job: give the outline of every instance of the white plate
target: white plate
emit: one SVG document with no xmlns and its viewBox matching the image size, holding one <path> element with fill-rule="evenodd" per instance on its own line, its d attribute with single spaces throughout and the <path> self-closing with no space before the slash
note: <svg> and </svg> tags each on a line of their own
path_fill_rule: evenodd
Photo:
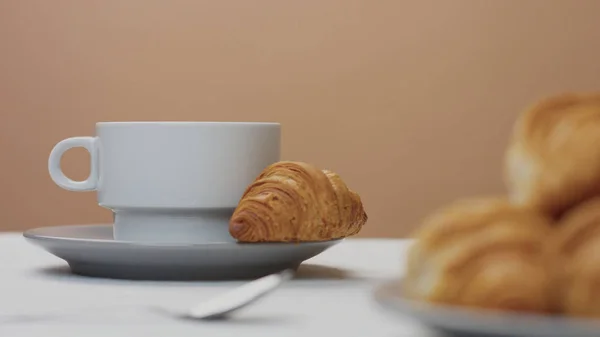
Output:
<svg viewBox="0 0 600 337">
<path fill-rule="evenodd" d="M 337 240 L 318 242 L 294 243 L 251 243 L 219 242 L 189 245 L 155 244 L 115 241 L 111 225 L 73 225 L 69 226 L 48 227 L 35 229 L 25 232 L 24 236 L 28 241 L 65 260 L 69 265 L 73 273 L 88 276 L 127 279 L 162 280 L 188 280 L 192 279 L 205 280 L 250 279 L 260 277 L 289 268 L 296 268 L 304 261 L 317 255 L 341 241 Z"/>
<path fill-rule="evenodd" d="M 379 304 L 392 315 L 404 318 L 408 316 L 419 321 L 425 325 L 453 336 L 504 337 L 596 337 L 600 336 L 600 321 L 551 316 L 528 314 L 518 314 L 490 312 L 459 307 L 439 305 L 414 301 L 403 296 L 401 285 L 402 280 L 393 280 L 378 287 L 373 294 Z"/>
</svg>

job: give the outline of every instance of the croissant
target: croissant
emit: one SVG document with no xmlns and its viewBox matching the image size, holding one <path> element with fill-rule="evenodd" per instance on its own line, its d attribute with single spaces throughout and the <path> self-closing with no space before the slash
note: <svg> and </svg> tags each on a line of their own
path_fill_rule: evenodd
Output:
<svg viewBox="0 0 600 337">
<path fill-rule="evenodd" d="M 527 110 L 517 119 L 505 156 L 505 179 L 510 198 L 515 204 L 531 206 L 558 217 L 566 210 L 582 201 L 600 193 L 600 93 L 567 93 L 547 98 L 535 104 Z"/>
<path fill-rule="evenodd" d="M 568 315 L 600 318 L 600 197 L 596 197 L 585 202 L 568 211 L 561 219 L 551 240 L 552 244 L 557 275 L 555 287 L 559 292 L 558 303 L 563 312 Z"/>
<path fill-rule="evenodd" d="M 326 170 L 321 171 L 308 163 L 285 161 L 273 164 L 266 168 L 245 191 L 230 220 L 229 233 L 240 242 L 278 242 L 321 241 L 341 238 L 357 234 L 368 219 L 358 194 L 350 190 L 336 173 Z"/>
<path fill-rule="evenodd" d="M 408 250 L 406 275 L 403 284 L 405 294 L 410 298 L 430 302 L 496 310 L 531 312 L 549 312 L 553 309 L 550 294 L 549 270 L 543 243 L 545 237 L 551 232 L 550 219 L 538 212 L 510 204 L 508 200 L 497 198 L 478 198 L 457 201 L 435 212 L 426 218 L 419 229 L 414 233 L 416 241 Z"/>
</svg>

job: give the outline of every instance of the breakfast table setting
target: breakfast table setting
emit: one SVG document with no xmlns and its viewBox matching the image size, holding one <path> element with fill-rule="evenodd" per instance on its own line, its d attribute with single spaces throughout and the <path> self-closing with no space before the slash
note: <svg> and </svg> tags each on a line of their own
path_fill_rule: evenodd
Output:
<svg viewBox="0 0 600 337">
<path fill-rule="evenodd" d="M 0 336 L 59 336 L 68 335 L 103 336 L 160 335 L 195 336 L 206 332 L 213 336 L 241 333 L 258 336 L 303 335 L 328 331 L 350 335 L 407 333 L 413 336 L 420 328 L 418 324 L 398 325 L 378 313 L 378 307 L 371 297 L 371 289 L 379 283 L 398 274 L 402 267 L 400 257 L 409 242 L 405 240 L 352 238 L 368 220 L 359 195 L 348 188 L 338 175 L 303 162 L 280 160 L 281 126 L 277 123 L 207 122 L 99 122 L 94 137 L 71 137 L 60 142 L 49 152 L 48 167 L 50 177 L 59 187 L 76 192 L 96 191 L 99 205 L 112 210 L 114 222 L 107 224 L 72 224 L 34 228 L 21 233 L 0 233 L 0 259 L 3 267 L 0 271 Z M 85 181 L 73 181 L 64 174 L 60 165 L 62 154 L 74 147 L 84 147 L 90 154 L 90 174 Z"/>
<path fill-rule="evenodd" d="M 166 334 L 184 336 L 242 334 L 246 336 L 298 336 L 315 335 L 444 337 L 599 337 L 600 329 L 600 152 L 595 145 L 600 141 L 600 93 L 565 93 L 544 98 L 524 110 L 515 122 L 502 163 L 506 192 L 494 195 L 461 197 L 450 201 L 424 216 L 407 238 L 367 238 L 358 234 L 369 221 L 369 211 L 358 191 L 332 168 L 324 168 L 299 160 L 284 160 L 280 157 L 282 129 L 279 123 L 241 122 L 98 122 L 95 136 L 68 138 L 55 144 L 47 161 L 50 178 L 61 188 L 75 192 L 96 192 L 99 206 L 113 211 L 113 223 L 43 226 L 20 233 L 0 233 L 0 336 L 157 336 Z M 84 181 L 73 181 L 62 172 L 61 156 L 74 146 L 84 148 L 90 153 L 90 174 Z"/>
</svg>

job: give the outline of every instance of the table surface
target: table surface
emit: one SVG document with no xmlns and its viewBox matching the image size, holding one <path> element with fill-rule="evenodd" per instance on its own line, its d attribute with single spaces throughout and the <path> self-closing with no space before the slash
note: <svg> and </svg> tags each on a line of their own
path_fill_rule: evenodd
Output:
<svg viewBox="0 0 600 337">
<path fill-rule="evenodd" d="M 71 274 L 64 261 L 28 243 L 17 233 L 0 234 L 0 336 L 112 336 L 230 336 L 316 336 L 396 336 L 427 337 L 436 335 L 409 318 L 391 316 L 377 305 L 372 298 L 372 290 L 383 281 L 400 276 L 403 271 L 402 258 L 410 241 L 404 240 L 369 239 L 348 239 L 318 256 L 306 261 L 300 268 L 296 277 L 262 300 L 242 310 L 230 320 L 209 322 L 180 320 L 150 311 L 147 307 L 185 308 L 235 286 L 240 281 L 212 282 L 168 282 L 113 280 L 83 277 Z M 40 314 L 56 312 L 63 310 L 66 314 L 47 320 L 14 319 L 15 315 Z"/>
</svg>

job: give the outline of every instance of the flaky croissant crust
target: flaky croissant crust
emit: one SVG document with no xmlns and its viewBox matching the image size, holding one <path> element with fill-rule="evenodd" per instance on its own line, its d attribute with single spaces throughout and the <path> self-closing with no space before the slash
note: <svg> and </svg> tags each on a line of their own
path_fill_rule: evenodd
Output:
<svg viewBox="0 0 600 337">
<path fill-rule="evenodd" d="M 342 179 L 336 173 L 326 170 L 322 171 L 311 165 L 301 162 L 284 161 L 273 164 L 266 168 L 252 184 L 245 191 L 231 219 L 229 229 L 232 236 L 242 242 L 279 242 L 302 241 L 319 241 L 342 238 L 358 233 L 368 219 L 358 194 L 348 189 Z"/>
<path fill-rule="evenodd" d="M 417 241 L 409 250 L 405 287 L 408 294 L 416 298 L 428 301 L 493 309 L 542 312 L 552 310 L 549 295 L 548 270 L 541 238 L 550 233 L 550 219 L 532 210 L 511 205 L 508 201 L 500 198 L 483 198 L 458 201 L 433 214 L 425 220 L 415 235 Z"/>
<path fill-rule="evenodd" d="M 505 179 L 512 202 L 524 205 L 530 205 L 557 216 L 580 201 L 600 192 L 600 118 L 600 93 L 567 93 L 547 98 L 535 104 L 521 114 L 516 123 L 505 155 Z"/>
<path fill-rule="evenodd" d="M 558 306 L 568 315 L 579 316 L 600 317 L 600 197 L 596 197 L 585 202 L 568 211 L 559 222 L 551 241 L 552 257 L 555 263 L 556 281 L 555 287 L 559 295 Z"/>
</svg>

